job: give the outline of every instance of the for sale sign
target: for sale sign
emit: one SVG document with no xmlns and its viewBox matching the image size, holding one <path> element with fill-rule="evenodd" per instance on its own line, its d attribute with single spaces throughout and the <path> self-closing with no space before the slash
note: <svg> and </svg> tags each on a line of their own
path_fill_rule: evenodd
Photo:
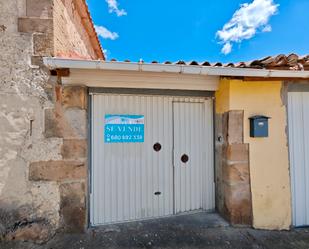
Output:
<svg viewBox="0 0 309 249">
<path fill-rule="evenodd" d="M 140 143 L 144 142 L 144 115 L 124 115 L 110 114 L 106 114 L 105 116 L 104 139 L 105 143 Z"/>
</svg>

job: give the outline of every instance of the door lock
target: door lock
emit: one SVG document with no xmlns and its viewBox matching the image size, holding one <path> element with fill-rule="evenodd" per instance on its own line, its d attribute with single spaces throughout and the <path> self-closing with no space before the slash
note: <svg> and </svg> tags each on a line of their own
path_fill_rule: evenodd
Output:
<svg viewBox="0 0 309 249">
<path fill-rule="evenodd" d="M 160 151 L 162 147 L 160 143 L 155 143 L 153 147 L 154 151 L 159 152 Z"/>
<path fill-rule="evenodd" d="M 181 157 L 181 161 L 184 163 L 187 163 L 189 160 L 189 156 L 185 154 L 184 153 Z"/>
</svg>

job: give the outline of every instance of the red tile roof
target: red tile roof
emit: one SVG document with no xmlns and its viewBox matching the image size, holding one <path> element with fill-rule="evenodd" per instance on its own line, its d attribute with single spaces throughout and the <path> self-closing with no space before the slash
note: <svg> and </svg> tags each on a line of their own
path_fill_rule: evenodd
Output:
<svg viewBox="0 0 309 249">
<path fill-rule="evenodd" d="M 295 54 L 285 55 L 281 54 L 276 56 L 269 56 L 261 59 L 248 62 L 230 63 L 222 63 L 220 62 L 212 63 L 208 61 L 199 62 L 195 61 L 186 62 L 181 60 L 176 62 L 166 61 L 162 62 L 162 64 L 190 65 L 195 66 L 205 66 L 222 67 L 245 68 L 265 69 L 282 70 L 295 70 L 300 71 L 305 70 L 309 70 L 309 55 L 301 56 Z M 151 64 L 159 64 L 159 61 L 152 61 Z M 126 60 L 123 62 L 131 62 L 130 60 Z M 117 61 L 115 58 L 110 61 Z M 139 61 L 140 63 L 144 63 L 144 61 Z"/>
</svg>

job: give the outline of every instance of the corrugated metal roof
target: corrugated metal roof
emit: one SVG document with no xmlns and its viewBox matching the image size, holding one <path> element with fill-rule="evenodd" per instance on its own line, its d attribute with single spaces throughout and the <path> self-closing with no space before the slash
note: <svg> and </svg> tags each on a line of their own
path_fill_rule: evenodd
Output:
<svg viewBox="0 0 309 249">
<path fill-rule="evenodd" d="M 269 56 L 261 59 L 248 62 L 231 63 L 222 63 L 220 62 L 212 63 L 208 61 L 204 61 L 200 62 L 196 61 L 191 61 L 187 62 L 180 60 L 175 62 L 167 61 L 161 62 L 161 64 L 187 65 L 196 66 L 203 66 L 220 67 L 243 68 L 267 69 L 282 70 L 297 70 L 295 71 L 309 70 L 309 54 L 304 56 L 300 56 L 296 54 L 292 54 L 288 55 L 281 54 L 274 56 Z M 160 62 L 156 61 L 152 61 L 151 64 L 160 64 Z M 125 62 L 131 62 L 133 61 L 127 60 L 122 61 Z M 115 59 L 111 59 L 111 61 L 118 61 Z M 144 63 L 144 61 L 139 61 L 139 63 Z"/>
</svg>

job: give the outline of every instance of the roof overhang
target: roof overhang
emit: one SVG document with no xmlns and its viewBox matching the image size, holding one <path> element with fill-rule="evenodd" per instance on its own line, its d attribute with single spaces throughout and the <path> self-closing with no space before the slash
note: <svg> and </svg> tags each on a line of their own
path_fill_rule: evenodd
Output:
<svg viewBox="0 0 309 249">
<path fill-rule="evenodd" d="M 50 70 L 65 68 L 70 69 L 70 75 L 61 81 L 65 84 L 83 84 L 92 87 L 136 87 L 141 88 L 143 84 L 145 88 L 179 89 L 194 90 L 208 90 L 213 91 L 218 90 L 219 77 L 249 77 L 273 80 L 280 78 L 285 79 L 309 79 L 309 71 L 277 70 L 258 69 L 205 66 L 170 64 L 155 64 L 124 62 L 110 62 L 98 60 L 82 60 L 45 57 L 43 62 Z"/>
<path fill-rule="evenodd" d="M 259 69 L 247 68 L 218 67 L 206 66 L 185 65 L 169 64 L 154 64 L 126 62 L 110 62 L 98 60 L 76 60 L 72 59 L 50 58 L 44 58 L 44 63 L 48 68 L 53 69 L 59 68 L 82 69 L 110 70 L 125 71 L 152 72 L 177 73 L 184 74 L 204 75 L 211 76 L 221 76 L 244 77 L 254 77 L 277 78 L 300 78 L 309 79 L 309 71 L 278 70 Z"/>
</svg>

